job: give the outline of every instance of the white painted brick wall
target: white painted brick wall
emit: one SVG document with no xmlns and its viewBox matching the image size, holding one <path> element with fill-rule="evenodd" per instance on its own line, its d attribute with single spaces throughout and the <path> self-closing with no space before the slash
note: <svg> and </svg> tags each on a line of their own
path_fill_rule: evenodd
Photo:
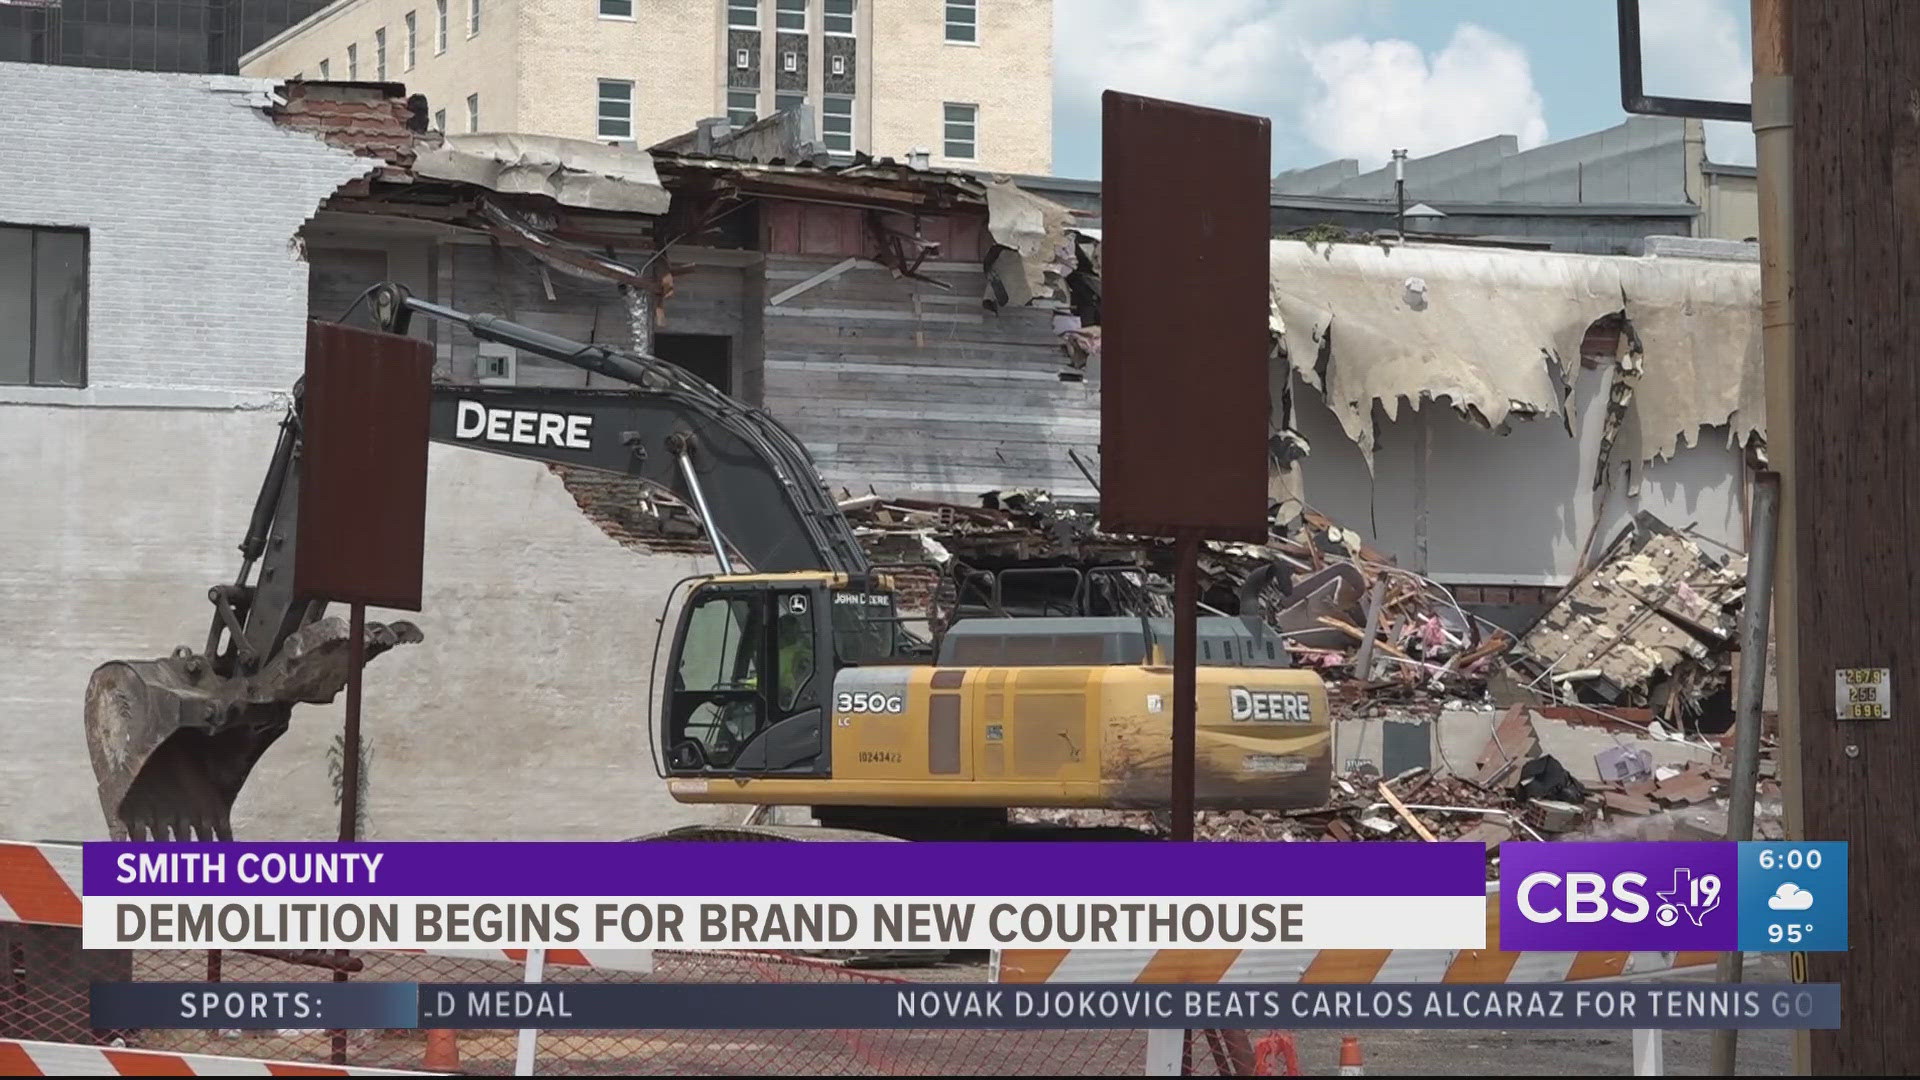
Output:
<svg viewBox="0 0 1920 1080">
<path fill-rule="evenodd" d="M 302 370 L 308 271 L 293 238 L 325 197 L 373 165 L 307 134 L 276 127 L 262 110 L 271 81 L 0 62 L 0 222 L 89 228 L 88 383 L 95 393 L 0 388 L 6 399 L 83 403 L 114 387 L 162 391 L 285 391 Z"/>
</svg>

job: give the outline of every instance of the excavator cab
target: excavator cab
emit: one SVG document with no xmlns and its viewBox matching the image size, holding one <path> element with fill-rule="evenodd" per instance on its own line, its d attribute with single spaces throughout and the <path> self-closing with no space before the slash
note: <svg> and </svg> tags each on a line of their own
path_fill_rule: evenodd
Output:
<svg viewBox="0 0 1920 1080">
<path fill-rule="evenodd" d="M 672 776 L 830 776 L 830 700 L 837 671 L 848 666 L 900 663 L 903 641 L 891 592 L 875 582 L 850 582 L 843 574 L 803 573 L 719 576 L 696 585 L 683 605 L 668 664 L 665 699 L 661 715 L 667 770 Z"/>
</svg>

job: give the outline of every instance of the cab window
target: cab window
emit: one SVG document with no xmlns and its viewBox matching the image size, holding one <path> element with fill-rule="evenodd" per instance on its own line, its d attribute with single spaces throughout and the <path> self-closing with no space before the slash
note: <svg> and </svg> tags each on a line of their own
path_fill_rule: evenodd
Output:
<svg viewBox="0 0 1920 1080">
<path fill-rule="evenodd" d="M 831 594 L 830 601 L 836 659 L 841 666 L 888 662 L 894 658 L 899 630 L 893 598 L 890 594 L 844 591 Z"/>
<path fill-rule="evenodd" d="M 775 704 L 778 715 L 785 716 L 795 711 L 802 701 L 811 696 L 815 664 L 813 615 L 806 593 L 790 593 L 777 595 L 776 636 Z"/>
<path fill-rule="evenodd" d="M 765 646 L 762 597 L 715 595 L 696 600 L 688 613 L 670 701 L 672 742 L 668 752 L 676 768 L 728 767 L 765 722 L 761 682 L 762 652 Z"/>
<path fill-rule="evenodd" d="M 694 691 L 753 689 L 757 683 L 760 636 L 759 631 L 759 606 L 753 598 L 714 596 L 699 601 L 689 616 L 678 669 L 678 689 Z"/>
</svg>

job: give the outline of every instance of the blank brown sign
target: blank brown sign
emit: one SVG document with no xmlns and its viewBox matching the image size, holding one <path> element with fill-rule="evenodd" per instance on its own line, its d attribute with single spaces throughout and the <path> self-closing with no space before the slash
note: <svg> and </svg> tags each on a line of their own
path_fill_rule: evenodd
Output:
<svg viewBox="0 0 1920 1080">
<path fill-rule="evenodd" d="M 316 321 L 309 323 L 303 407 L 294 592 L 303 597 L 415 611 L 421 607 L 428 438 L 433 357 L 430 345 L 423 340 Z"/>
<path fill-rule="evenodd" d="M 1101 442 L 1101 522 L 1104 529 L 1148 535 L 1192 533 L 1211 538 L 1263 542 L 1267 538 L 1268 382 L 1268 271 L 1270 124 L 1267 119 L 1108 91 L 1103 95 Z"/>
</svg>

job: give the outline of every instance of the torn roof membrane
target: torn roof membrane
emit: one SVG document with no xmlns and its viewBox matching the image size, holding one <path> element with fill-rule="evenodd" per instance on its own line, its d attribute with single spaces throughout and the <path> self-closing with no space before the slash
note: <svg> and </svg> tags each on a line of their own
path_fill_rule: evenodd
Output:
<svg viewBox="0 0 1920 1080">
<path fill-rule="evenodd" d="M 1276 327 L 1286 334 L 1289 362 L 1302 379 L 1316 388 L 1371 466 L 1376 439 L 1372 408 L 1377 401 L 1393 419 L 1403 398 L 1415 406 L 1438 399 L 1491 428 L 1513 416 L 1565 416 L 1583 341 L 1594 321 L 1623 312 L 1642 348 L 1642 368 L 1622 451 L 1641 461 L 1670 456 L 1704 426 L 1731 425 L 1736 442 L 1765 430 L 1759 359 L 1759 273 L 1757 264 L 1668 258 L 1635 258 L 1451 247 L 1319 244 L 1279 239 L 1270 244 L 1270 300 Z"/>
</svg>

